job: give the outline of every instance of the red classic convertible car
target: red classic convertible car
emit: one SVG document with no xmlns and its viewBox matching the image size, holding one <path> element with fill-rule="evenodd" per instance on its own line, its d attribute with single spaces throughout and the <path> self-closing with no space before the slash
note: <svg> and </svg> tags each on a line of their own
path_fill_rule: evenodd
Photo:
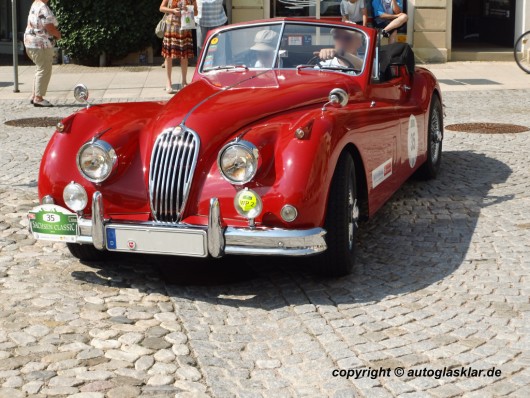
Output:
<svg viewBox="0 0 530 398">
<path fill-rule="evenodd" d="M 37 239 L 65 241 L 74 257 L 87 260 L 103 257 L 106 251 L 117 251 L 200 257 L 232 255 L 265 255 L 298 256 L 315 255 L 310 260 L 324 274 L 336 276 L 348 274 L 354 265 L 357 222 L 373 215 L 414 172 L 433 179 L 440 168 L 443 132 L 443 115 L 440 89 L 432 73 L 415 65 L 413 53 L 407 44 L 381 45 L 377 31 L 347 23 L 284 18 L 232 25 L 211 31 L 191 83 L 166 102 L 116 103 L 88 106 L 60 122 L 43 155 L 38 184 L 40 204 L 29 213 L 31 231 Z M 82 86 L 76 88 L 76 96 L 87 101 L 88 91 Z"/>
</svg>

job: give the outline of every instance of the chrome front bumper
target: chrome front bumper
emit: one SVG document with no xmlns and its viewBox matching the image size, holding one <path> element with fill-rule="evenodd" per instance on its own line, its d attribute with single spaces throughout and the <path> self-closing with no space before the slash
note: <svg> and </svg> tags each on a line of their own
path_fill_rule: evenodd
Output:
<svg viewBox="0 0 530 398">
<path fill-rule="evenodd" d="M 223 227 L 221 221 L 221 212 L 218 198 L 211 199 L 207 226 L 197 226 L 185 224 L 170 225 L 152 222 L 134 223 L 117 223 L 104 220 L 103 198 L 101 192 L 95 192 L 93 196 L 91 219 L 78 218 L 79 232 L 76 243 L 91 244 L 100 250 L 112 250 L 176 255 L 205 257 L 209 255 L 213 257 L 221 257 L 226 254 L 257 255 L 303 256 L 316 254 L 325 251 L 327 247 L 324 237 L 327 232 L 321 228 L 314 228 L 302 230 L 291 230 L 275 228 L 247 228 Z M 169 252 L 162 250 L 152 249 L 148 251 L 142 251 L 141 245 L 132 244 L 126 249 L 117 249 L 108 245 L 107 232 L 112 226 L 122 230 L 139 231 L 146 233 L 152 232 L 154 236 L 164 236 L 166 230 L 168 235 L 176 232 L 182 237 L 187 237 L 203 235 L 204 249 L 192 254 L 177 251 Z"/>
</svg>

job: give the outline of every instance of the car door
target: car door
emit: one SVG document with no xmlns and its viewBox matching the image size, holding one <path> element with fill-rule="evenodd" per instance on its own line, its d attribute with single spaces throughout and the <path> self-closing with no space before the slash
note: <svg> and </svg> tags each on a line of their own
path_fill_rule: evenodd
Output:
<svg viewBox="0 0 530 398">
<path fill-rule="evenodd" d="M 401 155 L 399 150 L 401 137 L 400 122 L 397 111 L 401 96 L 400 90 L 392 81 L 372 81 L 369 86 L 367 92 L 371 104 L 367 112 L 370 119 L 370 128 L 369 140 L 365 140 L 363 147 L 365 152 L 364 159 L 368 182 L 370 214 L 372 214 L 389 199 L 392 194 L 399 188 L 400 182 L 396 173 L 396 169 L 402 162 Z"/>
<path fill-rule="evenodd" d="M 401 161 L 396 171 L 401 181 L 405 181 L 419 166 L 422 155 L 426 150 L 426 144 L 425 126 L 426 128 L 425 114 L 420 105 L 420 93 L 415 92 L 414 87 L 413 77 L 409 75 L 407 68 L 403 65 L 394 65 L 396 78 L 392 80 L 399 94 L 399 99 L 396 105 L 396 109 L 397 115 L 400 121 L 400 142 L 399 149 Z"/>
</svg>

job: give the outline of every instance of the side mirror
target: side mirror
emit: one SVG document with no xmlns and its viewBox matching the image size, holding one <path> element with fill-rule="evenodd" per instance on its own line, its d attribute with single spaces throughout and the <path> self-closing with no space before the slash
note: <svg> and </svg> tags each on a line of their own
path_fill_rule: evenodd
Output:
<svg viewBox="0 0 530 398">
<path fill-rule="evenodd" d="M 330 91 L 330 92 L 328 96 L 329 101 L 325 104 L 324 105 L 322 109 L 323 113 L 325 111 L 327 106 L 332 106 L 337 108 L 341 108 L 347 105 L 349 100 L 349 96 L 347 92 L 344 90 L 339 88 L 335 88 Z"/>
<path fill-rule="evenodd" d="M 87 105 L 87 108 L 91 107 L 90 106 L 89 101 L 88 103 L 89 93 L 88 88 L 83 84 L 79 84 L 74 87 L 74 95 L 75 99 L 79 102 Z"/>
</svg>

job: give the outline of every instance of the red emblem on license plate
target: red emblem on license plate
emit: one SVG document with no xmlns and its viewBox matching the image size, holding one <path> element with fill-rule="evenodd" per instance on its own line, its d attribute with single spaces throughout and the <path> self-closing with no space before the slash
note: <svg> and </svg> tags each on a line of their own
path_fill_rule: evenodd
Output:
<svg viewBox="0 0 530 398">
<path fill-rule="evenodd" d="M 134 250 L 136 247 L 136 242 L 131 240 L 130 239 L 127 243 L 127 244 L 129 248 L 129 249 Z"/>
</svg>

